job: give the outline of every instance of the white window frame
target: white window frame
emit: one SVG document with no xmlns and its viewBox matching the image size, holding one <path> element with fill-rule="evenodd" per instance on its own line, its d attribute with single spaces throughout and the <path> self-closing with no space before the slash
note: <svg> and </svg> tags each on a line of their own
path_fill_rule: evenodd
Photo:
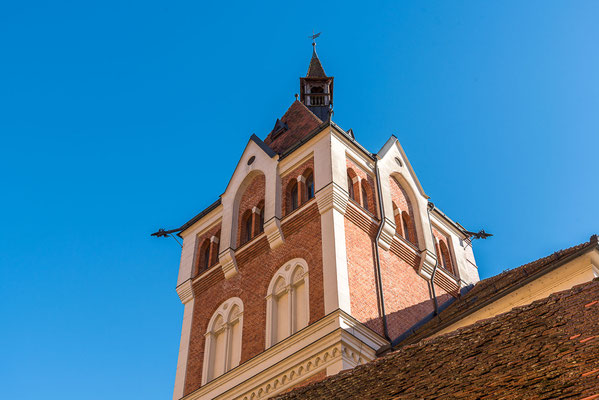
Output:
<svg viewBox="0 0 599 400">
<path fill-rule="evenodd" d="M 274 310 L 273 303 L 276 293 L 274 293 L 275 289 L 275 284 L 280 277 L 285 281 L 285 288 L 280 292 L 288 291 L 289 295 L 288 308 L 289 306 L 288 319 L 290 336 L 299 330 L 295 325 L 295 316 L 298 305 L 296 300 L 294 283 L 292 281 L 292 276 L 298 265 L 301 266 L 304 272 L 303 279 L 306 291 L 305 302 L 308 324 L 310 320 L 309 281 L 309 275 L 308 266 L 305 260 L 300 258 L 295 258 L 284 264 L 274 275 L 269 285 L 266 298 L 267 305 L 266 316 L 266 339 L 265 348 L 267 349 L 275 345 L 273 332 L 277 325 L 274 320 L 273 315 Z"/>
<path fill-rule="evenodd" d="M 203 385 L 225 374 L 231 369 L 239 365 L 240 360 L 243 332 L 243 303 L 239 297 L 234 297 L 223 302 L 213 314 L 209 322 L 207 330 L 205 334 L 205 341 L 203 367 L 202 378 L 202 385 Z M 214 365 L 214 356 L 212 346 L 212 342 L 216 333 L 223 329 L 226 329 L 225 344 L 225 364 L 223 374 L 216 377 L 209 377 L 213 373 L 212 369 Z M 233 345 L 231 341 L 231 327 L 234 323 L 239 323 L 240 331 L 239 329 L 238 347 L 240 351 L 237 358 L 232 360 L 229 353 Z M 219 316 L 221 316 L 225 325 L 216 331 L 214 324 Z M 231 319 L 230 312 L 235 306 L 239 307 L 239 314 Z"/>
</svg>

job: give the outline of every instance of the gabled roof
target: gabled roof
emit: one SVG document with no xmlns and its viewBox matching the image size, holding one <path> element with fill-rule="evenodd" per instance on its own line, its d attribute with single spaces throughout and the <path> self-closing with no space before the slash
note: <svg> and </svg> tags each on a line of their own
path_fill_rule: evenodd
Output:
<svg viewBox="0 0 599 400">
<path fill-rule="evenodd" d="M 265 139 L 263 142 L 276 152 L 281 154 L 308 135 L 323 122 L 302 103 L 296 99 L 281 118 L 278 123 Z M 288 128 L 284 130 L 276 129 L 283 125 Z"/>
<path fill-rule="evenodd" d="M 403 347 L 371 362 L 276 397 L 276 399 L 468 399 L 566 399 L 599 399 L 599 296 L 599 279 L 551 295 L 546 298 L 451 333 Z"/>
<path fill-rule="evenodd" d="M 566 249 L 558 251 L 548 256 L 523 265 L 513 269 L 505 271 L 495 276 L 477 282 L 472 289 L 449 305 L 438 315 L 414 330 L 401 344 L 414 343 L 419 340 L 434 334 L 442 329 L 463 318 L 469 314 L 493 302 L 525 284 L 548 272 L 570 260 L 594 248 L 598 248 L 598 235 L 592 235 L 589 241 Z"/>
<path fill-rule="evenodd" d="M 315 49 L 315 45 L 313 45 L 313 52 L 306 77 L 307 78 L 327 78 L 327 77 Z"/>
</svg>

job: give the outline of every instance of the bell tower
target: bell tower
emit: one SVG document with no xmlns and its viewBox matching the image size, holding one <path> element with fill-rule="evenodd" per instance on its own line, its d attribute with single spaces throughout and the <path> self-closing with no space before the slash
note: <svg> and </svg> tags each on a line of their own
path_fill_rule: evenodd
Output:
<svg viewBox="0 0 599 400">
<path fill-rule="evenodd" d="M 317 43 L 313 42 L 313 51 L 306 77 L 300 77 L 300 100 L 305 105 L 319 118 L 323 121 L 329 120 L 332 111 L 333 101 L 333 85 L 334 77 L 328 77 L 325 72 L 319 59 L 315 47 Z"/>
</svg>

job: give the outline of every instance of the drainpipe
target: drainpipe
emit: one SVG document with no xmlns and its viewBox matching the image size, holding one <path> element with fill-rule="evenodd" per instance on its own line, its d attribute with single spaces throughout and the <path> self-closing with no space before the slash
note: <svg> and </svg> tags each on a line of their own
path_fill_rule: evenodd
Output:
<svg viewBox="0 0 599 400">
<path fill-rule="evenodd" d="M 434 280 L 439 263 L 437 251 L 436 246 L 434 246 L 436 256 L 436 260 L 431 277 L 431 281 L 430 281 L 434 303 L 434 315 L 438 315 L 439 312 L 437 298 L 436 296 Z M 427 207 L 427 211 L 430 230 L 433 241 L 433 246 L 435 241 L 435 237 L 433 233 L 430 215 L 430 213 L 435 207 L 433 203 L 429 201 Z"/>
<path fill-rule="evenodd" d="M 376 277 L 376 281 L 380 307 L 382 315 L 384 336 L 391 344 L 391 340 L 389 336 L 386 314 L 382 280 L 380 262 L 380 258 L 378 245 L 380 237 L 382 233 L 384 225 L 385 217 L 382 200 L 380 178 L 378 167 L 378 156 L 375 162 L 375 172 L 377 187 L 378 199 L 380 214 L 380 223 L 375 240 Z"/>
</svg>

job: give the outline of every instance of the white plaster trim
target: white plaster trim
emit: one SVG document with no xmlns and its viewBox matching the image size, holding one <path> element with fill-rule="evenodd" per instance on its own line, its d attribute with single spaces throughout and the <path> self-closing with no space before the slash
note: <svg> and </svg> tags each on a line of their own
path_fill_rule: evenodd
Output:
<svg viewBox="0 0 599 400">
<path fill-rule="evenodd" d="M 319 211 L 321 215 L 325 213 L 332 208 L 344 215 L 349 201 L 349 195 L 346 190 L 343 189 L 339 186 L 332 182 L 315 193 L 315 197 L 318 205 Z"/>
<path fill-rule="evenodd" d="M 183 396 L 185 383 L 186 372 L 191 334 L 191 330 L 193 315 L 194 301 L 185 303 L 182 325 L 180 344 L 178 358 L 173 396 L 173 400 L 177 400 Z"/>
<path fill-rule="evenodd" d="M 427 249 L 424 249 L 421 254 L 421 260 L 420 265 L 418 270 L 418 274 L 424 278 L 430 281 L 432 276 L 437 259 L 436 260 L 436 255 Z"/>
<path fill-rule="evenodd" d="M 374 358 L 377 350 L 388 342 L 377 334 L 341 310 L 335 311 L 280 342 L 235 368 L 208 383 L 185 397 L 184 400 L 212 399 L 230 399 L 242 397 L 263 384 L 268 384 L 269 380 L 285 374 L 295 366 L 299 367 L 302 363 L 319 352 L 338 343 L 343 343 L 353 349 L 362 349 L 358 352 L 364 361 L 369 361 Z M 288 381 L 286 385 L 278 387 L 277 392 L 270 392 L 269 397 L 306 379 L 309 375 L 305 374 Z"/>
<path fill-rule="evenodd" d="M 394 237 L 396 232 L 396 227 L 394 222 L 386 217 L 384 219 L 383 226 L 379 240 L 378 245 L 385 250 L 389 250 Z"/>
<path fill-rule="evenodd" d="M 219 254 L 219 262 L 221 266 L 226 279 L 229 279 L 234 276 L 239 272 L 238 269 L 235 256 L 235 252 L 229 248 L 223 252 Z"/>
<path fill-rule="evenodd" d="M 190 279 L 177 286 L 176 289 L 177 293 L 182 303 L 185 304 L 191 300 L 192 300 L 194 296 L 193 293 L 192 284 L 192 280 Z"/>
<path fill-rule="evenodd" d="M 281 221 L 277 218 L 272 218 L 264 223 L 264 231 L 266 235 L 271 249 L 275 249 L 285 242 L 284 237 L 281 226 Z"/>
</svg>

